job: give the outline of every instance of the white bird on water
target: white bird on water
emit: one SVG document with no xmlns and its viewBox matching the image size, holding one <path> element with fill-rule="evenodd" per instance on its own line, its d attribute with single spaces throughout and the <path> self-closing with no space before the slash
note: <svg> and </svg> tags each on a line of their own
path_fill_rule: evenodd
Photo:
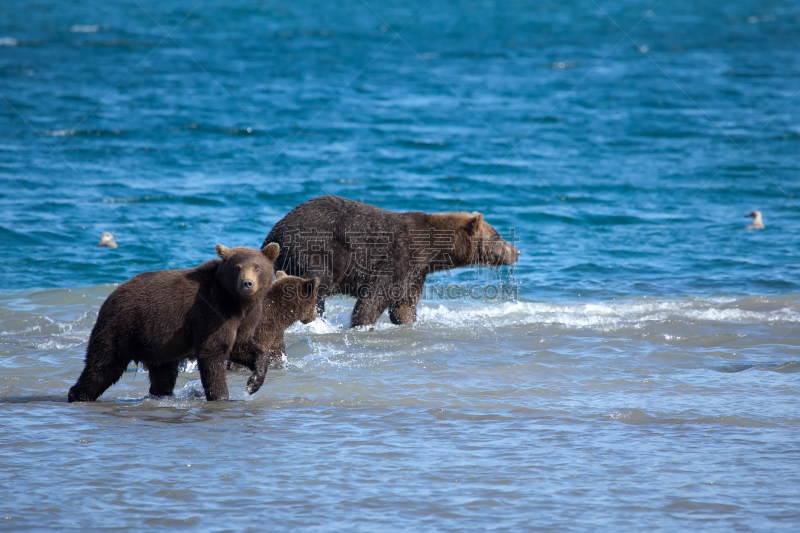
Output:
<svg viewBox="0 0 800 533">
<path fill-rule="evenodd" d="M 117 248 L 119 243 L 114 242 L 115 236 L 108 232 L 102 232 L 100 240 L 97 244 L 98 247 L 104 247 Z"/>
<path fill-rule="evenodd" d="M 745 216 L 745 218 L 749 217 L 753 217 L 753 222 L 744 229 L 765 229 L 762 219 L 762 215 L 760 211 L 756 210 Z"/>
</svg>

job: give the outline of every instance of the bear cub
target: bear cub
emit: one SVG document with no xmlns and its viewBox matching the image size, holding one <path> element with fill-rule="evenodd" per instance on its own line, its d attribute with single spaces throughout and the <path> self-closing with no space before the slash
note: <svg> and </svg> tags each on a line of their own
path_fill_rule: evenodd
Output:
<svg viewBox="0 0 800 533">
<path fill-rule="evenodd" d="M 187 357 L 196 358 L 207 401 L 228 399 L 228 392 L 225 373 L 225 362 L 235 343 L 249 344 L 254 351 L 261 350 L 252 339 L 261 317 L 264 297 L 274 278 L 273 263 L 279 252 L 278 244 L 270 243 L 259 250 L 242 247 L 229 248 L 218 244 L 215 249 L 220 259 L 209 261 L 193 269 L 144 272 L 119 285 L 102 305 L 88 342 L 84 369 L 74 386 L 69 390 L 68 401 L 94 401 L 120 378 L 131 361 L 146 363 L 149 369 L 150 394 L 154 396 L 172 395 L 177 378 L 180 361 Z M 250 393 L 256 393 L 265 376 L 254 374 L 248 383 Z"/>
<path fill-rule="evenodd" d="M 257 373 L 265 372 L 271 362 L 280 361 L 286 350 L 284 331 L 298 320 L 307 325 L 317 318 L 316 298 L 319 282 L 318 278 L 308 279 L 287 275 L 284 271 L 277 271 L 275 281 L 265 295 L 261 319 L 255 330 L 253 339 L 266 355 L 266 360 L 259 361 L 260 354 L 250 344 L 242 343 L 236 344 L 231 351 L 227 368 L 231 370 L 242 370 L 246 368 Z"/>
</svg>

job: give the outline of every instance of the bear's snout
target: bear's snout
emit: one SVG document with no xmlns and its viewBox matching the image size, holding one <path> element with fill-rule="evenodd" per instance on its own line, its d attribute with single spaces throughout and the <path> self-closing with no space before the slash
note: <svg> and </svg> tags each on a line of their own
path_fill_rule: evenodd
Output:
<svg viewBox="0 0 800 533">
<path fill-rule="evenodd" d="M 302 324 L 307 324 L 312 322 L 316 320 L 318 316 L 316 305 L 313 305 L 309 313 L 306 314 L 301 320 Z"/>
<path fill-rule="evenodd" d="M 510 265 L 517 262 L 521 251 L 511 244 L 499 237 L 492 239 L 488 252 L 486 255 L 487 263 L 492 266 Z"/>
<path fill-rule="evenodd" d="M 504 243 L 502 246 L 500 261 L 502 265 L 510 265 L 515 263 L 519 260 L 520 250 L 509 243 Z"/>
<path fill-rule="evenodd" d="M 250 295 L 256 292 L 258 286 L 256 280 L 252 277 L 246 273 L 242 273 L 239 279 L 238 288 L 238 292 L 243 295 Z"/>
</svg>

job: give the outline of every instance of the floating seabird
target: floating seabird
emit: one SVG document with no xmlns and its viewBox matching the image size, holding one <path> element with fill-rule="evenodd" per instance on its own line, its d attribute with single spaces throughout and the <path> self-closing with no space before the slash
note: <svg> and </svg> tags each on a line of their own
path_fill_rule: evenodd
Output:
<svg viewBox="0 0 800 533">
<path fill-rule="evenodd" d="M 762 220 L 762 215 L 760 211 L 756 210 L 745 216 L 745 218 L 749 217 L 753 217 L 753 222 L 744 229 L 764 229 L 765 227 Z"/>
<path fill-rule="evenodd" d="M 115 236 L 108 232 L 103 232 L 101 236 L 100 240 L 97 244 L 98 247 L 105 247 L 116 248 L 118 247 L 118 243 L 114 241 Z"/>
</svg>

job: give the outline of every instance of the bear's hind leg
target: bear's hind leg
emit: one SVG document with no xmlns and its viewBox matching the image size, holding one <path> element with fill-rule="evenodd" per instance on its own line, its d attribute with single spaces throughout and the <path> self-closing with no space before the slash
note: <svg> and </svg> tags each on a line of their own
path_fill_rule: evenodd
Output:
<svg viewBox="0 0 800 533">
<path fill-rule="evenodd" d="M 86 365 L 75 385 L 69 390 L 68 397 L 68 402 L 85 401 L 94 401 L 110 387 L 117 382 L 124 373 L 129 363 L 129 360 L 115 359 L 103 361 L 99 363 L 93 362 L 91 357 L 87 355 Z"/>
<path fill-rule="evenodd" d="M 149 370 L 150 388 L 148 393 L 152 396 L 169 396 L 173 394 L 174 389 L 178 375 L 181 360 L 159 364 L 148 364 Z"/>
</svg>

